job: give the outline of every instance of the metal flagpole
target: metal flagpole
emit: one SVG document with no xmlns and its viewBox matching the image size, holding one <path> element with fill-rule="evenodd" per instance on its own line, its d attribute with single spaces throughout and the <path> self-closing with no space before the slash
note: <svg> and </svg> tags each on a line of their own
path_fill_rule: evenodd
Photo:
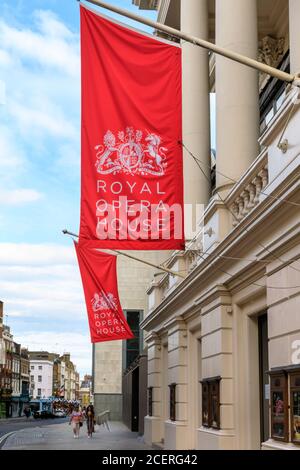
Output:
<svg viewBox="0 0 300 470">
<path fill-rule="evenodd" d="M 186 41 L 209 50 L 215 53 L 267 74 L 276 78 L 294 85 L 300 87 L 300 74 L 296 75 L 293 75 L 277 69 L 245 56 L 221 47 L 204 40 L 180 31 L 176 29 L 148 19 L 124 9 L 107 3 L 100 0 L 85 0 L 88 2 L 106 9 L 151 27 L 157 30 L 162 31 L 170 35 Z"/>
<path fill-rule="evenodd" d="M 152 263 L 133 256 L 123 252 L 116 250 L 110 249 L 108 250 L 118 254 L 119 255 L 124 256 L 131 259 L 144 264 L 172 275 L 175 276 L 185 279 L 185 276 L 180 273 L 176 272 L 173 271 L 167 268 L 163 267 L 159 265 L 156 265 Z M 69 230 L 64 229 L 62 232 L 63 234 L 72 236 L 78 238 L 80 237 L 76 234 L 68 231 Z"/>
</svg>

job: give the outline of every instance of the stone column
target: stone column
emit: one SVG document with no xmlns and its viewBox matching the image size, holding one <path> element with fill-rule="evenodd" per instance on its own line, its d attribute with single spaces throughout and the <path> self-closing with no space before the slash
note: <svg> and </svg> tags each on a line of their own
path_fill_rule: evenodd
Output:
<svg viewBox="0 0 300 470">
<path fill-rule="evenodd" d="M 240 64 L 217 55 L 216 60 L 216 86 L 217 120 L 217 171 L 235 180 L 239 179 L 259 153 L 258 141 L 259 135 L 259 109 L 258 72 Z M 257 0 L 216 0 L 216 44 L 223 47 L 256 59 L 258 50 Z M 225 195 L 234 183 L 217 172 L 217 190 Z"/>
<path fill-rule="evenodd" d="M 153 332 L 146 338 L 148 354 L 148 375 L 147 386 L 152 388 L 152 416 L 146 415 L 144 422 L 144 437 L 145 441 L 149 446 L 156 442 L 160 442 L 164 435 L 164 420 L 162 406 L 163 391 L 162 388 L 162 373 L 167 373 L 167 371 L 163 371 L 162 362 L 162 348 L 161 339 Z"/>
<path fill-rule="evenodd" d="M 289 0 L 289 16 L 290 38 L 290 51 L 291 73 L 300 73 L 300 45 L 299 34 L 300 12 L 300 4 L 299 0 Z"/>
<path fill-rule="evenodd" d="M 167 323 L 165 325 L 168 330 L 168 385 L 175 384 L 175 421 L 171 421 L 169 416 L 165 423 L 165 449 L 189 449 L 188 434 L 188 399 L 187 395 L 188 391 L 187 337 L 187 325 L 181 317 L 175 317 Z M 170 390 L 168 390 L 169 398 L 170 401 Z"/>
<path fill-rule="evenodd" d="M 210 178 L 210 116 L 209 93 L 209 69 L 208 52 L 205 50 L 186 42 L 182 42 L 183 89 L 183 141 L 189 150 L 198 158 L 203 161 L 202 167 L 206 175 Z M 184 150 L 184 164 L 185 204 L 207 204 L 210 197 L 210 184 L 204 176 L 195 162 L 188 153 Z M 208 0 L 181 0 L 181 30 L 192 35 L 208 40 Z M 186 220 L 186 229 L 191 221 Z"/>
</svg>

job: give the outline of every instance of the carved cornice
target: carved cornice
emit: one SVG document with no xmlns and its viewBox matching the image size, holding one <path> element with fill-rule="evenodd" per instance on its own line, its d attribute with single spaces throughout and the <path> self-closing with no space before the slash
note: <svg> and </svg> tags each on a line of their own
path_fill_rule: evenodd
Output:
<svg viewBox="0 0 300 470">
<path fill-rule="evenodd" d="M 296 182 L 292 173 L 289 178 L 288 185 L 286 180 L 276 189 L 276 199 L 267 198 L 225 238 L 211 254 L 184 280 L 175 288 L 173 292 L 156 307 L 141 323 L 142 328 L 149 329 L 158 323 L 162 324 L 172 312 L 180 310 L 182 313 L 182 304 L 190 302 L 194 294 L 208 277 L 220 278 L 220 270 L 228 269 L 223 260 L 219 258 L 219 252 L 223 255 L 234 255 L 234 251 L 237 246 L 241 247 L 241 243 L 251 243 L 258 235 L 258 228 L 264 225 L 265 229 L 270 223 L 271 214 L 280 209 L 286 213 L 287 207 L 282 202 L 283 199 L 289 199 L 289 192 L 300 191 L 300 187 L 299 178 Z M 227 277 L 225 281 L 229 295 L 235 293 L 256 281 L 266 275 L 265 268 L 258 261 L 250 263 L 233 275 Z M 258 254 L 258 259 L 265 257 L 270 257 L 270 251 L 280 252 L 279 256 L 288 248 L 288 239 L 281 248 L 277 247 L 269 247 L 267 253 Z M 203 295 L 195 299 L 191 306 L 196 307 L 195 300 L 198 300 L 198 308 L 202 308 L 200 304 L 205 304 L 205 300 L 211 296 L 211 292 L 206 290 L 203 285 Z"/>
</svg>

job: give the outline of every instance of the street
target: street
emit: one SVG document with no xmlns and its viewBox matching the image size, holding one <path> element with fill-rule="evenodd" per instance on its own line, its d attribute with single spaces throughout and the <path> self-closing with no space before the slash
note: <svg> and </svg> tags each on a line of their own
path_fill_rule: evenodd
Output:
<svg viewBox="0 0 300 470">
<path fill-rule="evenodd" d="M 38 428 L 36 427 L 42 428 L 47 427 L 51 425 L 56 425 L 60 423 L 64 423 L 68 421 L 68 418 L 47 419 L 48 420 L 42 419 L 37 419 L 29 418 L 28 420 L 25 418 L 12 418 L 8 420 L 0 420 L 0 450 L 5 443 L 5 439 L 2 443 L 1 441 L 2 437 L 9 433 L 25 429 L 26 430 L 32 428 Z"/>
<path fill-rule="evenodd" d="M 35 420 L 29 423 L 17 423 L 6 426 L 6 432 L 12 432 L 18 426 L 18 431 L 8 436 L 0 450 L 105 450 L 151 450 L 151 448 L 144 443 L 142 438 L 136 433 L 130 432 L 123 423 L 117 422 L 110 422 L 109 425 L 110 430 L 103 426 L 96 425 L 92 438 L 88 438 L 86 424 L 81 429 L 79 439 L 74 439 L 72 428 L 68 424 L 68 419 L 41 421 Z"/>
</svg>

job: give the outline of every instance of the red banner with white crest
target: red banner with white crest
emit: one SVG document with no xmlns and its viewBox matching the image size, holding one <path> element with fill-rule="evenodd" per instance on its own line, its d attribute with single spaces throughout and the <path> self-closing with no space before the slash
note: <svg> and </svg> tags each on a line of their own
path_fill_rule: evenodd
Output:
<svg viewBox="0 0 300 470">
<path fill-rule="evenodd" d="M 184 249 L 183 204 L 182 125 L 181 48 L 177 45 L 136 31 L 102 17 L 81 5 L 82 125 L 80 241 L 89 240 L 93 246 L 103 248 L 133 250 L 161 250 Z"/>
<path fill-rule="evenodd" d="M 84 244 L 74 242 L 82 280 L 85 297 L 92 343 L 116 340 L 130 339 L 134 337 L 126 321 L 121 307 L 118 293 L 116 265 L 116 256 L 103 253 Z"/>
</svg>

